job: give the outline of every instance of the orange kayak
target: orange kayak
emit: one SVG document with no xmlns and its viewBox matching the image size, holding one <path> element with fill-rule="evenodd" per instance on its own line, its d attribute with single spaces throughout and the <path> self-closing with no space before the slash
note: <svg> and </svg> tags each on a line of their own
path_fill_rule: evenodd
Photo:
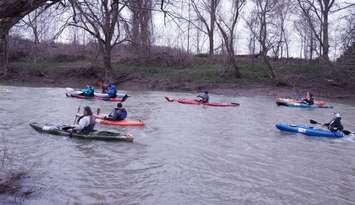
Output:
<svg viewBox="0 0 355 205">
<path fill-rule="evenodd" d="M 194 99 L 181 98 L 177 99 L 170 97 L 165 97 L 165 99 L 169 102 L 175 102 L 183 104 L 196 105 L 203 105 L 217 107 L 235 107 L 239 106 L 239 103 L 228 103 L 212 102 L 204 103 L 197 101 Z"/>
<path fill-rule="evenodd" d="M 121 121 L 110 120 L 104 119 L 104 116 L 95 116 L 96 118 L 96 122 L 102 124 L 108 125 L 121 126 L 144 126 L 144 122 L 140 120 L 119 120 Z"/>
</svg>

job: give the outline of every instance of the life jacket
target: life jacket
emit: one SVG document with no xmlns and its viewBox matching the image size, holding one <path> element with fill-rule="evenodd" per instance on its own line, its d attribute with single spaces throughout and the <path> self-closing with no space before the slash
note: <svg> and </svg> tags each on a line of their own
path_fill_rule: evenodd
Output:
<svg viewBox="0 0 355 205">
<path fill-rule="evenodd" d="M 205 94 L 201 94 L 197 96 L 197 97 L 201 98 L 201 102 L 204 103 L 208 103 L 209 101 L 209 95 L 204 93 Z"/>
<path fill-rule="evenodd" d="M 116 86 L 112 84 L 112 85 L 109 86 L 108 91 L 107 93 L 110 98 L 113 98 L 117 96 L 117 87 Z"/>
<path fill-rule="evenodd" d="M 303 102 L 308 103 L 306 104 L 313 105 L 314 103 L 314 98 L 312 97 L 308 99 L 307 98 L 303 99 Z"/>
<path fill-rule="evenodd" d="M 82 129 L 80 132 L 80 133 L 84 134 L 88 134 L 94 131 L 95 123 L 95 118 L 92 116 L 90 116 L 90 124 Z"/>
<path fill-rule="evenodd" d="M 87 87 L 81 90 L 82 91 L 84 96 L 90 97 L 94 96 L 94 92 L 95 92 L 94 88 L 90 87 Z"/>
<path fill-rule="evenodd" d="M 338 131 L 342 131 L 344 129 L 342 124 L 341 123 L 341 118 L 336 118 L 330 122 L 328 128 L 329 130 L 333 132 Z"/>
<path fill-rule="evenodd" d="M 126 119 L 128 114 L 125 108 L 115 108 L 113 111 L 112 115 L 111 113 L 109 117 L 113 120 L 117 120 L 117 121 Z"/>
</svg>

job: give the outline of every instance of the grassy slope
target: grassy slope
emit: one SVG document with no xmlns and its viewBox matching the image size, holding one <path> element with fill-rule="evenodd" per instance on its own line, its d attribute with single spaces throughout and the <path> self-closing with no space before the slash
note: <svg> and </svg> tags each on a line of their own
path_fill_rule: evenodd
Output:
<svg viewBox="0 0 355 205">
<path fill-rule="evenodd" d="M 129 74 L 128 88 L 133 85 L 136 88 L 166 90 L 194 90 L 204 88 L 242 88 L 263 87 L 267 86 L 271 88 L 275 87 L 276 83 L 268 78 L 267 70 L 263 64 L 258 64 L 252 65 L 247 62 L 240 62 L 240 70 L 243 77 L 238 79 L 234 77 L 234 70 L 226 70 L 221 64 L 213 64 L 205 62 L 200 62 L 185 68 L 178 68 L 170 66 L 159 65 L 153 66 L 131 65 L 115 63 L 113 66 L 115 72 L 119 77 L 123 74 Z M 355 70 L 351 67 L 342 67 L 332 68 L 323 66 L 316 64 L 309 64 L 285 63 L 275 62 L 274 67 L 280 81 L 284 82 L 291 88 L 316 90 L 316 92 L 325 94 L 330 90 L 345 95 L 350 92 L 355 88 Z M 15 71 L 10 80 L 10 83 L 27 82 L 33 85 L 66 86 L 82 86 L 88 83 L 94 83 L 98 77 L 89 72 L 90 63 L 86 61 L 66 62 L 42 62 L 35 64 L 31 62 L 22 61 L 11 64 Z"/>
</svg>

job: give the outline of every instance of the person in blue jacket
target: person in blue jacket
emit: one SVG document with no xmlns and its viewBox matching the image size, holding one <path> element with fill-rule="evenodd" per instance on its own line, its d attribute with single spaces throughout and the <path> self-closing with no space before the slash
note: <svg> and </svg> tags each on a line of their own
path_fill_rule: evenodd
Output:
<svg viewBox="0 0 355 205">
<path fill-rule="evenodd" d="M 107 116 L 106 115 L 105 119 L 117 121 L 125 120 L 126 119 L 128 114 L 126 110 L 123 106 L 122 103 L 118 103 L 116 108 L 114 108 L 112 112 Z"/>
<path fill-rule="evenodd" d="M 110 83 L 106 91 L 106 92 L 110 98 L 114 98 L 117 97 L 117 88 L 115 84 L 111 83 Z"/>
<path fill-rule="evenodd" d="M 95 92 L 94 88 L 88 85 L 84 88 L 82 90 L 81 88 L 82 95 L 86 96 L 87 97 L 92 97 L 94 96 L 94 92 Z"/>
</svg>

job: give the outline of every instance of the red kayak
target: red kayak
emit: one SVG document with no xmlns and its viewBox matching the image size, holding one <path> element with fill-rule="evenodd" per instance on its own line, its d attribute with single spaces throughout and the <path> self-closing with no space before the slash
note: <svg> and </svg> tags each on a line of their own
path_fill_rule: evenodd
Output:
<svg viewBox="0 0 355 205">
<path fill-rule="evenodd" d="M 183 98 L 176 99 L 171 97 L 165 97 L 165 99 L 169 102 L 177 102 L 182 104 L 197 105 L 203 105 L 217 107 L 235 107 L 239 106 L 239 103 L 224 103 L 212 102 L 204 103 L 200 102 L 195 99 L 191 99 Z"/>
<path fill-rule="evenodd" d="M 96 118 L 96 122 L 102 124 L 108 125 L 125 126 L 144 126 L 144 122 L 140 120 L 121 120 L 119 121 L 103 119 L 105 115 L 96 115 L 95 118 Z"/>
</svg>

